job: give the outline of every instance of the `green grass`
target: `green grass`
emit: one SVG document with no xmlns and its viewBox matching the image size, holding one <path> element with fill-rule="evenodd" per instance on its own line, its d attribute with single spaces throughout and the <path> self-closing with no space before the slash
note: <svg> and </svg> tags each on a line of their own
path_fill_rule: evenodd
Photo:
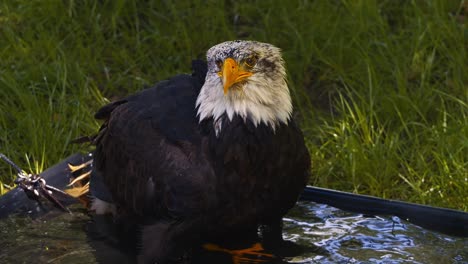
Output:
<svg viewBox="0 0 468 264">
<path fill-rule="evenodd" d="M 69 144 L 71 139 L 96 132 L 99 125 L 92 117 L 94 111 L 103 104 L 178 73 L 189 72 L 191 59 L 203 58 L 206 50 L 214 44 L 231 39 L 253 39 L 272 43 L 283 48 L 298 118 L 304 131 L 313 162 L 311 184 L 347 191 L 468 211 L 468 69 L 466 16 L 468 4 L 463 0 L 405 1 L 338 0 L 330 1 L 291 1 L 273 0 L 251 1 L 135 1 L 112 0 L 92 1 L 54 0 L 7 0 L 0 3 L 0 150 L 28 171 L 39 172 L 77 151 L 87 151 L 86 147 Z M 12 170 L 3 162 L 0 166 L 0 181 L 10 185 L 14 176 Z"/>
</svg>

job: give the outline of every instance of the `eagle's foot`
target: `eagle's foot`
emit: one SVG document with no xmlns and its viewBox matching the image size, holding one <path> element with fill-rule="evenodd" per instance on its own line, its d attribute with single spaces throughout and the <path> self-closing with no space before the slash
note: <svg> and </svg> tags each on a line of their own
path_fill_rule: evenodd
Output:
<svg viewBox="0 0 468 264">
<path fill-rule="evenodd" d="M 250 263 L 261 263 L 266 262 L 276 257 L 272 254 L 264 252 L 266 251 L 261 244 L 257 242 L 248 248 L 240 249 L 231 249 L 223 248 L 215 244 L 208 243 L 203 245 L 203 248 L 209 251 L 213 251 L 226 253 L 232 256 L 232 260 L 233 264 Z"/>
</svg>

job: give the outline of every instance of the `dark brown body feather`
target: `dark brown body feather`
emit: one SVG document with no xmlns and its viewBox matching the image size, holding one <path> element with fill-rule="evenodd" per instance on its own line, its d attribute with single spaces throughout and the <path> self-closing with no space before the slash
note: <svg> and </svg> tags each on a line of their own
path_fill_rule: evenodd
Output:
<svg viewBox="0 0 468 264">
<path fill-rule="evenodd" d="M 192 76 L 181 75 L 160 83 L 156 86 L 102 108 L 95 116 L 106 120 L 96 140 L 95 169 L 102 177 L 121 213 L 135 217 L 147 225 L 143 228 L 141 262 L 165 261 L 170 257 L 178 254 L 193 243 L 242 230 L 255 229 L 262 224 L 281 233 L 280 219 L 295 203 L 307 180 L 309 173 L 310 159 L 300 131 L 293 121 L 278 126 L 275 131 L 263 124 L 255 126 L 249 121 L 236 116 L 231 121 L 223 116 L 221 133 L 216 137 L 213 127 L 213 120 L 205 120 L 200 123 L 196 115 L 195 102 L 204 78 L 203 69 Z"/>
</svg>

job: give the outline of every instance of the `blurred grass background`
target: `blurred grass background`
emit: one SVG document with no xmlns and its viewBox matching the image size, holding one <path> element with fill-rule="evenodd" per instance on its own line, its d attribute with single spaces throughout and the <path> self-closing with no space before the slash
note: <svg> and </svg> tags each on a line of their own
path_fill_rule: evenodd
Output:
<svg viewBox="0 0 468 264">
<path fill-rule="evenodd" d="M 468 107 L 468 83 L 467 30 L 468 0 L 407 1 L 403 0 L 310 0 L 207 1 L 65 0 L 5 0 L 0 3 L 0 150 L 26 170 L 37 173 L 78 151 L 87 151 L 86 147 L 70 144 L 70 139 L 94 133 L 100 124 L 92 118 L 94 112 L 105 103 L 179 73 L 190 72 L 191 59 L 202 58 L 209 47 L 223 41 L 235 39 L 250 39 L 272 43 L 283 49 L 298 119 L 304 132 L 313 162 L 311 185 L 468 211 Z M 15 174 L 6 163 L 0 163 L 0 191 L 5 192 L 4 184 L 11 185 Z"/>
</svg>

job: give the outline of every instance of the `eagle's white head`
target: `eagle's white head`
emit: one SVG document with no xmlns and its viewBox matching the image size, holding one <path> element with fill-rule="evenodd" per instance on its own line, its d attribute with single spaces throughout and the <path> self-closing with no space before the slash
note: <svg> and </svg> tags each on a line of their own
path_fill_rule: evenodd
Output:
<svg viewBox="0 0 468 264">
<path fill-rule="evenodd" d="M 285 68 L 280 49 L 270 44 L 252 41 L 230 41 L 219 44 L 209 49 L 207 53 L 208 70 L 204 84 L 197 99 L 198 114 L 200 121 L 213 117 L 215 124 L 224 113 L 231 120 L 236 113 L 245 120 L 249 119 L 256 125 L 263 123 L 275 129 L 279 123 L 287 123 L 292 113 L 292 104 L 289 90 L 287 85 Z"/>
</svg>

